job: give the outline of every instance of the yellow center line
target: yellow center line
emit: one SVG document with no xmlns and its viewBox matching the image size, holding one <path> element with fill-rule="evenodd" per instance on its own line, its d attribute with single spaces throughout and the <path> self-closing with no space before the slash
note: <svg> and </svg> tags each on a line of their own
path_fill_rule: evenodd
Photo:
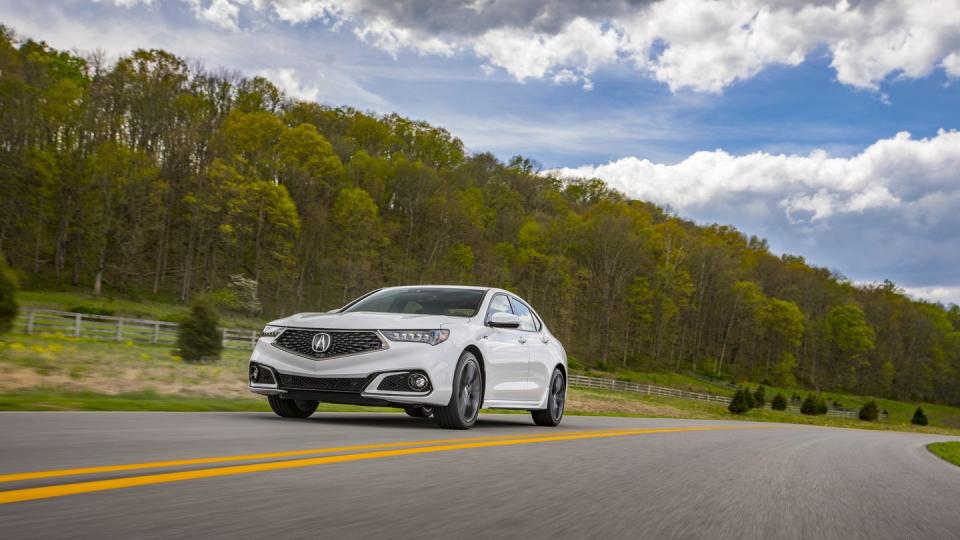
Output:
<svg viewBox="0 0 960 540">
<path fill-rule="evenodd" d="M 225 456 L 220 456 L 98 466 L 25 472 L 21 473 L 0 474 L 0 483 L 92 474 L 201 465 L 293 457 L 340 452 L 345 452 L 464 442 L 506 439 L 529 438 L 554 435 L 554 433 L 526 433 L 494 436 L 410 441 L 296 450 Z M 577 434 L 616 431 L 620 430 L 611 429 L 571 432 L 567 434 Z"/>
<path fill-rule="evenodd" d="M 768 426 L 701 426 L 680 428 L 662 428 L 580 433 L 549 436 L 480 441 L 367 452 L 363 453 L 336 455 L 295 460 L 279 461 L 138 476 L 4 491 L 0 492 L 0 504 L 4 504 L 125 488 L 200 479 L 315 466 L 325 464 L 337 463 L 469 449 L 529 444 L 545 442 L 566 441 L 616 437 L 645 434 L 740 429 L 760 429 Z"/>
</svg>

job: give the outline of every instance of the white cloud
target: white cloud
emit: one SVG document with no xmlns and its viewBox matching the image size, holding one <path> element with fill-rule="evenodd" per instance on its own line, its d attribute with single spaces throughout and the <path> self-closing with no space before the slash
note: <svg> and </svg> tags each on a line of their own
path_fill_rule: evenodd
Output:
<svg viewBox="0 0 960 540">
<path fill-rule="evenodd" d="M 702 221 L 731 223 L 748 232 L 769 236 L 773 245 L 783 251 L 809 254 L 819 260 L 828 260 L 861 279 L 898 278 L 913 287 L 960 287 L 960 231 L 960 131 L 940 131 L 931 138 L 915 138 L 904 132 L 875 142 L 853 157 L 831 157 L 822 150 L 803 155 L 773 154 L 762 152 L 736 156 L 720 150 L 697 152 L 677 163 L 667 164 L 629 156 L 603 165 L 560 169 L 551 172 L 566 177 L 598 177 L 634 198 L 652 201 Z"/>
<path fill-rule="evenodd" d="M 938 302 L 945 304 L 955 304 L 960 305 L 960 286 L 930 286 L 928 287 L 905 287 L 905 292 L 913 297 Z"/>
<path fill-rule="evenodd" d="M 318 20 L 335 28 L 348 23 L 361 39 L 394 55 L 405 48 L 423 54 L 448 56 L 463 50 L 471 51 L 488 65 L 503 69 L 517 80 L 552 78 L 564 70 L 586 75 L 602 66 L 626 62 L 676 91 L 683 89 L 717 93 L 737 81 L 749 79 L 770 65 L 797 66 L 821 46 L 828 52 L 839 83 L 876 91 L 890 77 L 921 78 L 940 68 L 953 78 L 960 77 L 960 0 L 877 0 L 857 2 L 846 0 L 811 1 L 791 0 L 662 0 L 639 5 L 624 1 L 589 3 L 555 0 L 456 1 L 429 5 L 416 2 L 391 3 L 374 0 L 232 0 L 215 0 L 197 15 L 227 28 L 236 23 L 236 6 L 243 3 L 293 25 Z M 123 6 L 152 0 L 112 0 Z"/>
<path fill-rule="evenodd" d="M 276 84 L 288 95 L 303 100 L 312 101 L 316 101 L 320 95 L 320 90 L 318 86 L 314 85 L 304 85 L 301 81 L 295 70 L 290 68 L 261 69 L 257 74 L 266 78 Z"/>
</svg>

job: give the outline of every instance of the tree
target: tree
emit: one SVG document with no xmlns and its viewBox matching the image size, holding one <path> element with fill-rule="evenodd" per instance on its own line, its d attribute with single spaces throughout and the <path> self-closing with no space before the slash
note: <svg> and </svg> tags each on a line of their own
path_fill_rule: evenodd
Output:
<svg viewBox="0 0 960 540">
<path fill-rule="evenodd" d="M 735 393 L 733 398 L 728 406 L 729 413 L 738 414 L 743 414 L 749 411 L 751 408 L 748 401 L 749 392 L 743 389 L 738 389 Z"/>
<path fill-rule="evenodd" d="M 760 385 L 757 388 L 754 394 L 754 398 L 755 406 L 759 408 L 763 407 L 765 403 L 765 396 L 766 392 L 764 386 Z"/>
<path fill-rule="evenodd" d="M 820 415 L 826 413 L 826 404 L 822 399 L 812 394 L 809 394 L 800 407 L 801 414 L 808 415 Z"/>
<path fill-rule="evenodd" d="M 879 410 L 877 405 L 875 401 L 871 400 L 863 405 L 860 410 L 858 415 L 859 419 L 866 421 L 876 421 L 879 415 Z"/>
<path fill-rule="evenodd" d="M 180 324 L 178 328 L 177 345 L 177 354 L 186 361 L 198 363 L 218 361 L 223 348 L 222 341 L 223 336 L 219 327 L 219 316 L 215 308 L 202 297 L 192 302 L 188 316 Z"/>
<path fill-rule="evenodd" d="M 787 409 L 787 400 L 783 393 L 778 393 L 771 402 L 771 409 L 779 411 L 783 411 Z"/>
<path fill-rule="evenodd" d="M 923 410 L 922 407 L 918 407 L 915 412 L 911 420 L 911 424 L 917 425 L 924 426 L 928 425 L 928 419 Z"/>
<path fill-rule="evenodd" d="M 18 310 L 18 304 L 16 300 L 17 282 L 16 276 L 6 263 L 4 256 L 0 252 L 0 334 L 6 333 L 11 329 L 16 317 Z"/>
</svg>

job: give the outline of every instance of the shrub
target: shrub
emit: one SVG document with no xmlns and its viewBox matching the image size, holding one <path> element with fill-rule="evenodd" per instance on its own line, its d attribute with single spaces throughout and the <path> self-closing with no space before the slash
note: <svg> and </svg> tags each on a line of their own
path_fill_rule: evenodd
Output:
<svg viewBox="0 0 960 540">
<path fill-rule="evenodd" d="M 823 399 L 810 394 L 803 402 L 801 406 L 801 413 L 805 415 L 819 415 L 826 414 L 827 408 L 825 401 Z"/>
<path fill-rule="evenodd" d="M 756 390 L 753 397 L 754 397 L 755 406 L 759 408 L 763 407 L 766 402 L 765 399 L 765 387 L 761 385 Z"/>
<path fill-rule="evenodd" d="M 859 419 L 866 421 L 876 421 L 879 415 L 879 410 L 877 405 L 875 401 L 869 401 L 860 409 L 859 414 Z"/>
<path fill-rule="evenodd" d="M 0 254 L 0 334 L 5 333 L 11 329 L 18 311 L 18 305 L 16 301 L 16 293 L 18 286 L 16 277 L 12 270 L 8 267 L 2 254 Z"/>
<path fill-rule="evenodd" d="M 911 424 L 917 425 L 924 426 L 928 425 L 928 420 L 922 408 L 923 407 L 918 407 L 913 416 L 911 420 Z"/>
<path fill-rule="evenodd" d="M 109 309 L 95 306 L 79 305 L 70 308 L 66 311 L 77 313 L 80 313 L 94 315 L 113 316 L 115 312 Z"/>
<path fill-rule="evenodd" d="M 783 393 L 778 393 L 771 402 L 771 408 L 774 410 L 783 411 L 787 409 L 787 400 Z"/>
<path fill-rule="evenodd" d="M 736 414 L 743 414 L 749 411 L 750 407 L 747 400 L 749 392 L 743 389 L 738 389 L 728 407 L 729 412 Z"/>
<path fill-rule="evenodd" d="M 189 312 L 179 327 L 177 341 L 177 354 L 188 362 L 212 362 L 219 359 L 222 349 L 222 336 L 219 326 L 219 316 L 215 308 L 204 300 L 193 301 Z"/>
<path fill-rule="evenodd" d="M 746 388 L 742 388 L 741 390 L 743 394 L 746 404 L 749 409 L 752 409 L 756 407 L 756 405 L 753 394 L 750 390 Z"/>
<path fill-rule="evenodd" d="M 568 365 L 569 370 L 580 370 L 584 369 L 583 364 L 574 357 L 572 355 L 568 355 L 567 359 Z"/>
</svg>

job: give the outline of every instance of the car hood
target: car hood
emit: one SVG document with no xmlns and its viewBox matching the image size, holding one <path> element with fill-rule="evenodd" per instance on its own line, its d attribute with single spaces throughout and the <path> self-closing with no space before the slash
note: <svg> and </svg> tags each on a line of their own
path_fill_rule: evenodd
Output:
<svg viewBox="0 0 960 540">
<path fill-rule="evenodd" d="M 306 328 L 331 329 L 434 329 L 455 324 L 465 323 L 467 319 L 459 317 L 432 315 L 402 314 L 366 312 L 351 312 L 347 313 L 301 313 L 271 322 L 270 325 Z"/>
</svg>

